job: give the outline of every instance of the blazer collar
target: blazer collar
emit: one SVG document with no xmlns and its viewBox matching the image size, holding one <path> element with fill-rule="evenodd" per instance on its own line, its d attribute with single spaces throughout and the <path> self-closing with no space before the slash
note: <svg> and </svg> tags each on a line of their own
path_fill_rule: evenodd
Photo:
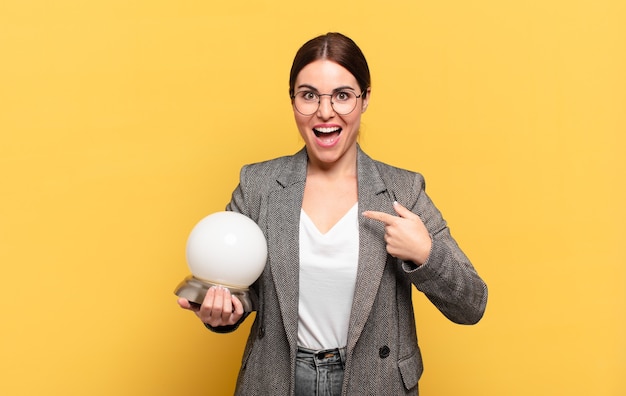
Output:
<svg viewBox="0 0 626 396">
<path fill-rule="evenodd" d="M 361 199 L 360 193 L 373 194 L 378 194 L 386 191 L 386 187 L 375 163 L 366 153 L 362 151 L 361 147 L 357 143 L 357 161 L 359 188 L 359 199 Z M 278 176 L 277 181 L 283 188 L 287 187 L 293 184 L 306 181 L 308 158 L 306 147 L 304 147 L 291 157 L 291 164 L 285 167 L 282 173 Z"/>
<path fill-rule="evenodd" d="M 297 183 L 304 183 L 306 180 L 308 157 L 305 147 L 291 157 L 291 163 L 284 167 L 283 171 L 278 175 L 277 180 L 278 183 L 281 187 L 286 188 Z"/>
</svg>

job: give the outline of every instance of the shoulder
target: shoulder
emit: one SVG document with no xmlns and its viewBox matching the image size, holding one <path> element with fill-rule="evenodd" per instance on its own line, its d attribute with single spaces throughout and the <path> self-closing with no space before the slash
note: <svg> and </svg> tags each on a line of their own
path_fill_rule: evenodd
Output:
<svg viewBox="0 0 626 396">
<path fill-rule="evenodd" d="M 399 179 L 407 181 L 417 179 L 423 182 L 424 178 L 421 173 L 414 171 L 394 166 L 377 160 L 373 160 L 380 173 L 383 178 L 390 179 Z"/>
<path fill-rule="evenodd" d="M 423 180 L 423 176 L 418 172 L 394 166 L 371 157 L 358 146 L 360 167 L 368 169 L 375 167 L 379 174 L 384 179 L 394 179 L 398 178 L 403 179 L 415 179 L 415 178 Z"/>
<path fill-rule="evenodd" d="M 242 172 L 252 175 L 258 175 L 256 176 L 267 175 L 276 175 L 281 173 L 281 171 L 290 166 L 294 159 L 295 155 L 287 155 L 283 156 L 258 162 L 250 163 L 243 165 Z"/>
<path fill-rule="evenodd" d="M 303 149 L 294 154 L 282 156 L 258 162 L 246 164 L 241 168 L 249 172 L 266 174 L 270 174 L 274 173 L 279 174 L 287 168 L 295 165 L 302 156 L 306 161 L 306 154 Z"/>
<path fill-rule="evenodd" d="M 283 156 L 259 162 L 251 163 L 243 165 L 242 170 L 246 174 L 259 176 L 264 175 L 269 176 L 267 175 L 279 174 L 281 170 L 285 168 L 290 163 L 293 156 Z"/>
<path fill-rule="evenodd" d="M 405 205 L 410 205 L 416 202 L 419 196 L 425 189 L 425 181 L 423 175 L 415 171 L 398 167 L 372 158 L 363 153 L 362 158 L 363 166 L 376 173 L 384 185 L 386 189 L 390 191 L 397 199 L 401 203 Z"/>
<path fill-rule="evenodd" d="M 374 159 L 373 159 L 363 152 L 363 161 L 370 162 L 371 165 L 375 167 L 378 173 L 383 180 L 386 186 L 394 190 L 400 187 L 406 188 L 407 186 L 423 188 L 425 183 L 424 176 L 420 173 L 415 171 L 402 168 Z"/>
<path fill-rule="evenodd" d="M 419 196 L 425 189 L 425 181 L 423 175 L 417 172 L 401 168 L 380 162 L 377 162 L 377 166 L 382 177 L 385 181 L 386 185 L 393 191 L 398 201 L 406 205 L 410 205 L 415 202 L 416 202 Z"/>
<path fill-rule="evenodd" d="M 303 180 L 306 176 L 306 168 L 307 158 L 306 151 L 303 149 L 296 153 L 263 161 L 249 164 L 243 166 L 240 173 L 240 183 L 246 185 L 250 184 L 262 189 L 271 188 L 277 184 L 282 187 Z"/>
</svg>

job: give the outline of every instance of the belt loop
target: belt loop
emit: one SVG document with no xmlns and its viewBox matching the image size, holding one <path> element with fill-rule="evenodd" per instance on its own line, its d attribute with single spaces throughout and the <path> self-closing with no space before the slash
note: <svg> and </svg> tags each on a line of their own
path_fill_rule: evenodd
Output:
<svg viewBox="0 0 626 396">
<path fill-rule="evenodd" d="M 338 348 L 339 353 L 342 365 L 342 367 L 345 371 L 346 355 L 346 347 L 342 347 L 344 348 Z"/>
</svg>

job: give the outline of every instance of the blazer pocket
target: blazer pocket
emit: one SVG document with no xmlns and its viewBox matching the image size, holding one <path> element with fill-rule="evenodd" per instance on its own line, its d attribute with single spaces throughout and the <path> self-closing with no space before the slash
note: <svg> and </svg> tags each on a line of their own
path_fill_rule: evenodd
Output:
<svg viewBox="0 0 626 396">
<path fill-rule="evenodd" d="M 423 370 L 423 366 L 421 356 L 418 348 L 414 353 L 405 358 L 399 360 L 398 365 L 401 376 L 406 390 L 409 390 L 417 386 L 419 380 L 422 374 Z"/>
</svg>

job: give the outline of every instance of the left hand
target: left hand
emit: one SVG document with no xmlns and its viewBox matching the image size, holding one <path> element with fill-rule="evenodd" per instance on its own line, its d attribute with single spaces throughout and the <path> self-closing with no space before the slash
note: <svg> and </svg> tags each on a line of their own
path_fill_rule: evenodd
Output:
<svg viewBox="0 0 626 396">
<path fill-rule="evenodd" d="M 188 300 L 183 298 L 178 298 L 178 303 L 181 308 L 194 312 L 202 322 L 213 327 L 234 325 L 242 318 L 244 311 L 242 303 L 236 296 L 232 295 L 229 289 L 222 286 L 213 286 L 208 289 L 202 304 L 192 303 Z"/>
<path fill-rule="evenodd" d="M 362 212 L 365 217 L 383 222 L 385 225 L 385 234 L 384 239 L 387 245 L 386 248 L 388 253 L 393 256 L 404 261 L 411 261 L 418 265 L 424 264 L 428 259 L 432 245 L 432 241 L 428 231 L 420 217 L 398 203 L 394 202 L 393 206 L 398 216 L 394 216 L 383 212 L 371 211 Z"/>
</svg>

